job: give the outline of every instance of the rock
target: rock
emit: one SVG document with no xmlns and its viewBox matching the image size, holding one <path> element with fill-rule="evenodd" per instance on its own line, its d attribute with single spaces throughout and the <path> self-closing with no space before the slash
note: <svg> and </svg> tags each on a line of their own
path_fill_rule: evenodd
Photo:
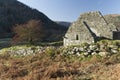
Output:
<svg viewBox="0 0 120 80">
<path fill-rule="evenodd" d="M 27 50 L 27 54 L 33 54 L 35 52 L 33 50 L 27 49 L 26 52 Z"/>
<path fill-rule="evenodd" d="M 89 48 L 90 50 L 94 50 L 98 48 L 97 45 L 90 45 Z"/>
<path fill-rule="evenodd" d="M 87 52 L 82 53 L 86 56 L 90 54 Z"/>
<path fill-rule="evenodd" d="M 106 56 L 110 54 L 111 53 L 105 52 L 99 52 L 99 55 L 102 56 Z"/>
<path fill-rule="evenodd" d="M 71 54 L 75 54 L 75 52 L 73 51 L 71 51 Z"/>
<path fill-rule="evenodd" d="M 100 51 L 99 47 L 98 49 L 97 47 L 95 51 L 94 49 L 94 52 L 99 53 Z"/>
<path fill-rule="evenodd" d="M 105 49 L 105 45 L 103 44 L 100 45 L 100 50 L 101 50 Z"/>
<path fill-rule="evenodd" d="M 80 51 L 84 51 L 84 48 L 82 47 L 79 48 Z"/>
<path fill-rule="evenodd" d="M 76 53 L 77 51 L 78 53 L 79 49 L 78 47 L 74 47 L 72 51 Z"/>
<path fill-rule="evenodd" d="M 80 56 L 80 53 L 78 52 L 75 54 L 78 56 Z"/>
<path fill-rule="evenodd" d="M 111 52 L 114 53 L 118 53 L 118 50 L 115 49 L 111 49 Z"/>
<path fill-rule="evenodd" d="M 96 55 L 97 53 L 96 52 L 92 52 L 91 55 Z"/>
<path fill-rule="evenodd" d="M 87 51 L 90 55 L 93 51 L 94 50 L 87 50 Z"/>
</svg>

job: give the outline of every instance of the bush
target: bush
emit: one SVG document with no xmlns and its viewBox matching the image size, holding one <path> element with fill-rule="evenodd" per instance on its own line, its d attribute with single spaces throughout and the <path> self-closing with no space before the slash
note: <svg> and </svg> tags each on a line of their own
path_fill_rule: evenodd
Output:
<svg viewBox="0 0 120 80">
<path fill-rule="evenodd" d="M 13 39 L 13 44 L 15 40 L 16 43 L 21 42 L 30 42 L 28 43 L 33 44 L 37 41 L 42 41 L 44 37 L 45 33 L 45 30 L 42 28 L 44 28 L 42 22 L 35 20 L 30 20 L 27 24 L 17 25 L 16 28 L 15 26 L 13 30 L 15 34 L 15 35 Z"/>
<path fill-rule="evenodd" d="M 45 51 L 45 53 L 49 55 L 50 57 L 54 57 L 57 52 L 57 50 L 56 49 L 52 47 L 48 47 Z"/>
</svg>

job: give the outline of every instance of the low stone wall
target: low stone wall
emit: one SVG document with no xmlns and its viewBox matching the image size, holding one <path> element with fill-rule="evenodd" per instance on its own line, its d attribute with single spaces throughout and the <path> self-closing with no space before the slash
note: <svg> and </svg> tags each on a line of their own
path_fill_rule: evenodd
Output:
<svg viewBox="0 0 120 80">
<path fill-rule="evenodd" d="M 105 56 L 109 56 L 113 54 L 120 53 L 120 42 L 109 43 L 108 41 L 108 43 L 103 41 L 104 42 L 101 41 L 100 43 L 86 44 L 88 43 L 83 44 L 80 46 L 70 46 L 66 48 L 63 50 L 63 54 L 70 55 L 75 55 L 83 57 L 86 57 L 90 55 L 96 55 Z"/>
<path fill-rule="evenodd" d="M 51 46 L 46 47 L 36 46 L 13 46 L 15 47 L 5 48 L 0 50 L 0 54 L 2 54 L 6 53 L 12 55 L 20 55 L 24 56 L 29 55 L 33 55 L 37 53 L 45 53 L 45 51 L 51 48 L 55 49 L 53 48 L 56 48 Z"/>
<path fill-rule="evenodd" d="M 58 46 L 60 47 L 52 46 L 48 46 L 44 47 L 40 46 L 16 46 L 8 48 L 5 48 L 0 50 L 0 54 L 2 54 L 6 53 L 12 55 L 16 55 L 14 56 L 19 55 L 25 56 L 28 55 L 33 55 L 37 53 L 45 53 L 53 55 L 57 53 L 61 54 L 62 55 L 75 55 L 81 57 L 88 57 L 90 55 L 94 55 L 107 56 L 111 56 L 109 55 L 120 53 L 120 41 L 101 41 L 97 43 L 87 44 L 89 43 L 84 43 L 78 46 L 71 46 L 67 47 L 61 46 L 62 47 Z"/>
</svg>

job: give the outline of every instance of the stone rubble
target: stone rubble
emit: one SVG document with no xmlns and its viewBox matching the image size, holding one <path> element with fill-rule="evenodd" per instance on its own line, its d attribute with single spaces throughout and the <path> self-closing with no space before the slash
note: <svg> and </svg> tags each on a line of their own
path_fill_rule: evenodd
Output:
<svg viewBox="0 0 120 80">
<path fill-rule="evenodd" d="M 71 47 L 71 46 L 66 48 L 65 50 L 64 48 L 63 54 L 69 55 L 73 54 L 71 55 L 83 56 L 84 54 L 84 57 L 91 55 L 97 55 L 104 56 L 108 56 L 112 54 L 120 53 L 120 49 L 119 51 L 120 46 L 112 45 L 97 44 L 91 44 L 89 45 L 83 46 L 73 47 L 75 46 Z"/>
<path fill-rule="evenodd" d="M 0 50 L 0 53 L 5 53 L 3 52 L 13 55 L 23 55 L 23 56 L 37 53 L 41 53 L 45 52 L 45 47 L 38 46 L 36 47 L 29 47 L 25 48 L 23 47 L 19 47 L 16 49 L 12 48 L 12 47 L 5 50 Z"/>
<path fill-rule="evenodd" d="M 94 55 L 107 56 L 118 53 L 120 53 L 120 44 L 114 44 L 110 43 L 108 44 L 107 42 L 107 44 L 103 42 L 101 43 L 94 43 L 90 44 L 86 43 L 78 46 L 71 46 L 67 47 L 61 46 L 62 47 L 48 46 L 44 47 L 40 46 L 32 46 L 28 47 L 22 46 L 12 47 L 4 49 L 2 49 L 0 50 L 0 54 L 5 53 L 7 53 L 13 55 L 22 55 L 22 56 L 34 54 L 39 53 L 47 53 L 53 51 L 55 51 L 59 50 L 59 53 L 62 55 L 75 55 L 81 57 L 86 57 L 90 55 Z"/>
</svg>

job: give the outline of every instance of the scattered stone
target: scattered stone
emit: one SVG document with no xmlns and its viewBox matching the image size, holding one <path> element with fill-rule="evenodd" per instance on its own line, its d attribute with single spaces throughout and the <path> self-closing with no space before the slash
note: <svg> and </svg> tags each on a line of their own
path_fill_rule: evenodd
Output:
<svg viewBox="0 0 120 80">
<path fill-rule="evenodd" d="M 94 52 L 92 53 L 90 54 L 92 55 L 96 55 L 98 53 Z"/>
<path fill-rule="evenodd" d="M 78 52 L 75 54 L 78 56 L 80 56 L 80 53 Z"/>
<path fill-rule="evenodd" d="M 86 55 L 84 56 L 88 56 L 90 54 L 86 52 L 82 54 Z"/>
<path fill-rule="evenodd" d="M 102 56 L 106 56 L 110 53 L 106 52 L 99 52 L 99 55 Z"/>
<path fill-rule="evenodd" d="M 111 52 L 114 53 L 118 53 L 118 50 L 115 49 L 111 49 Z"/>
</svg>

